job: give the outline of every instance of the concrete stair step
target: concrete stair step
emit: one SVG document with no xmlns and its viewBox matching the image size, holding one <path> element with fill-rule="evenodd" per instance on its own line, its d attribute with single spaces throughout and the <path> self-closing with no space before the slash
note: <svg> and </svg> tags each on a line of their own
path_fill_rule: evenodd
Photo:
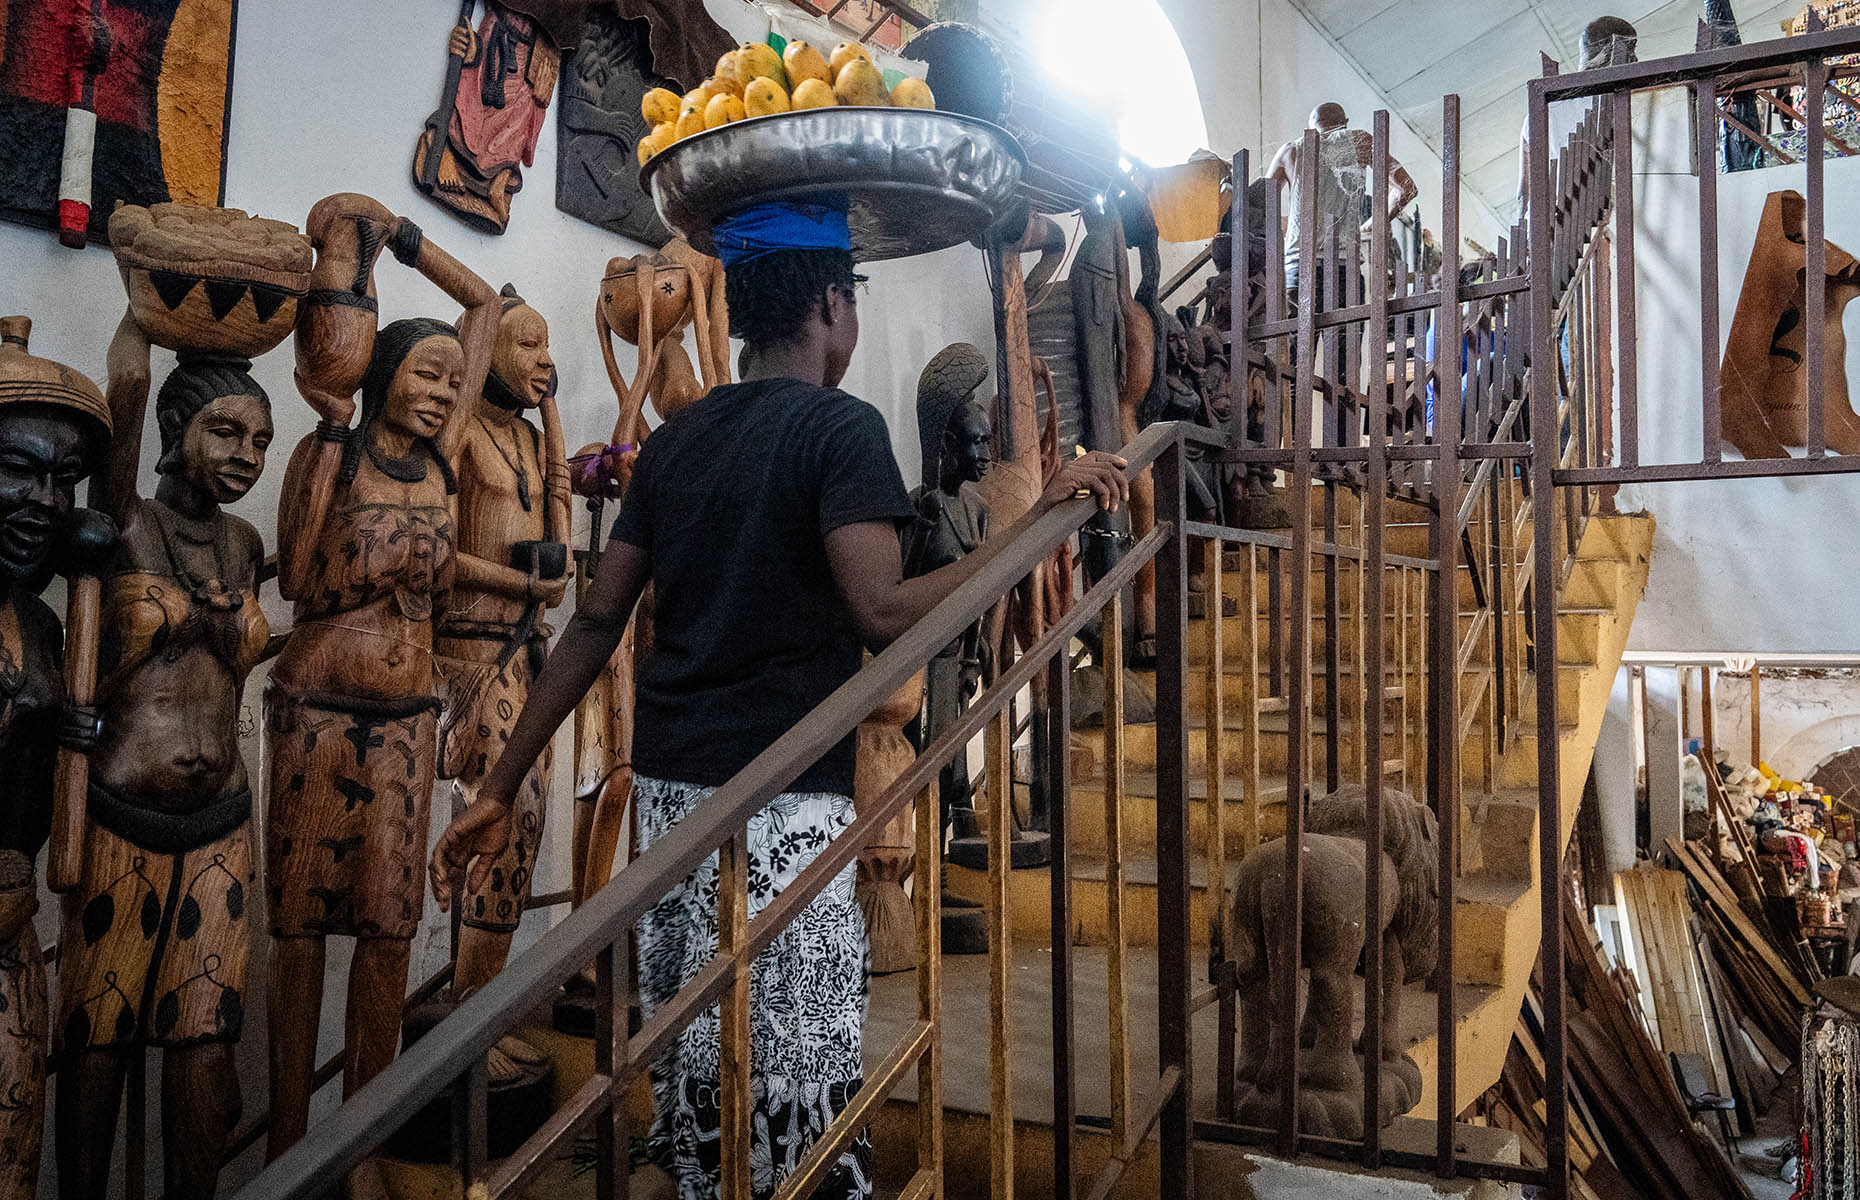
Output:
<svg viewBox="0 0 1860 1200">
<path fill-rule="evenodd" d="M 1456 893 L 1456 979 L 1476 986 L 1497 986 L 1505 977 L 1507 957 L 1528 946 L 1533 956 L 1536 902 L 1530 881 L 1506 880 L 1483 872 L 1461 878 Z M 1078 945 L 1106 945 L 1112 936 L 1109 909 L 1108 863 L 1101 859 L 1076 860 L 1072 865 L 1073 921 L 1071 940 Z M 1152 855 L 1125 855 L 1122 899 L 1126 945 L 1158 945 L 1158 865 Z M 1051 876 L 1050 867 L 1013 871 L 1009 877 L 1010 925 L 1016 935 L 1051 941 Z M 1189 862 L 1189 921 L 1193 945 L 1209 945 L 1215 911 L 1207 860 L 1197 854 Z M 986 903 L 987 872 L 953 865 L 945 868 L 949 893 L 978 904 Z M 1227 875 L 1230 887 L 1239 863 L 1230 860 Z"/>
</svg>

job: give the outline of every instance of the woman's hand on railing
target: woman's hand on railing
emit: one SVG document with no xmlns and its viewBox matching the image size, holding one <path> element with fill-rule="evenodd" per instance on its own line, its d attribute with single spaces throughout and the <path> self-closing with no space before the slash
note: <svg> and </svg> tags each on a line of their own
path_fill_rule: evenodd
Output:
<svg viewBox="0 0 1860 1200">
<path fill-rule="evenodd" d="M 1063 464 L 1041 493 L 1041 507 L 1049 509 L 1077 496 L 1089 494 L 1096 496 L 1100 509 L 1112 513 L 1129 498 L 1129 483 L 1124 474 L 1128 464 L 1124 458 L 1104 451 L 1091 451 Z"/>
<path fill-rule="evenodd" d="M 441 911 L 448 911 L 454 893 L 466 881 L 472 890 L 481 890 L 495 860 L 508 844 L 511 830 L 511 808 L 489 796 L 482 796 L 446 827 L 434 851 L 429 870 L 433 895 Z"/>
</svg>

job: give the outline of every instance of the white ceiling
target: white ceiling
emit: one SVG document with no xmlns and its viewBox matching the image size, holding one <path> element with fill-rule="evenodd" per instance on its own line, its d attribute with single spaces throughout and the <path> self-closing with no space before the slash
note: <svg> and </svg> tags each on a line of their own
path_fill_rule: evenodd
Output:
<svg viewBox="0 0 1860 1200">
<path fill-rule="evenodd" d="M 1461 96 L 1460 147 L 1464 183 L 1505 220 L 1516 214 L 1519 134 L 1525 117 L 1525 84 L 1541 73 L 1540 54 L 1547 54 L 1569 71 L 1579 66 L 1578 45 L 1583 26 L 1607 12 L 1628 19 L 1639 31 L 1639 56 L 1642 60 L 1693 51 L 1701 0 L 1290 0 L 1436 152 L 1441 148 L 1441 97 L 1452 92 Z M 1731 0 L 1746 43 L 1780 37 L 1779 23 L 1802 11 L 1803 0 Z"/>
</svg>

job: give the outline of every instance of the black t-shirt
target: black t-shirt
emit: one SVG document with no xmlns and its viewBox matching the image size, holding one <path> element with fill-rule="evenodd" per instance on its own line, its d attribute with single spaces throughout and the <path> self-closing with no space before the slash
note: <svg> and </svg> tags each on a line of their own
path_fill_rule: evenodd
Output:
<svg viewBox="0 0 1860 1200">
<path fill-rule="evenodd" d="M 847 393 L 788 379 L 770 379 L 718 387 L 650 435 L 638 461 L 612 535 L 646 551 L 654 590 L 654 646 L 637 683 L 634 767 L 646 776 L 712 787 L 725 783 L 861 668 L 861 645 L 830 571 L 823 540 L 836 528 L 863 522 L 908 520 L 913 514 L 880 412 Z M 855 737 L 851 734 L 786 789 L 853 794 Z"/>
</svg>

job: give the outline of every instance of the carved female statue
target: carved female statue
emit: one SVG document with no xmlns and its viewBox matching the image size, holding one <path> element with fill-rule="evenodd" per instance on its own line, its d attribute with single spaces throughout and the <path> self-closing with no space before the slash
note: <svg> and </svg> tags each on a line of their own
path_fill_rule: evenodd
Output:
<svg viewBox="0 0 1860 1200">
<path fill-rule="evenodd" d="M 262 539 L 250 524 L 221 510 L 257 482 L 273 432 L 268 398 L 240 360 L 183 359 L 157 393 L 161 480 L 152 499 L 134 494 L 147 389 L 148 345 L 128 316 L 112 349 L 111 399 L 118 421 L 106 472 L 92 484 L 91 505 L 115 517 L 123 532 L 105 587 L 98 695 L 102 729 L 91 757 L 83 877 L 64 912 L 56 1021 L 62 1064 L 57 1113 L 60 1189 L 68 1197 L 100 1195 L 108 1186 L 118 1103 L 130 1057 L 145 1045 L 163 1046 L 164 1164 L 170 1195 L 210 1197 L 241 1102 L 232 1049 L 242 1033 L 249 948 L 248 891 L 254 882 L 250 789 L 237 731 L 242 685 L 265 648 L 270 630 L 256 598 Z M 139 357 L 140 379 L 120 374 Z"/>
<path fill-rule="evenodd" d="M 475 800 L 479 783 L 494 763 L 545 655 L 547 631 L 540 618 L 561 601 L 568 583 L 566 539 L 570 523 L 568 473 L 554 397 L 555 375 L 545 320 L 507 285 L 502 294 L 500 321 L 480 409 L 464 426 L 455 462 L 458 479 L 457 573 L 436 648 L 450 694 L 440 733 L 440 777 L 455 779 L 455 814 Z M 512 838 L 482 890 L 464 895 L 453 986 L 459 992 L 482 985 L 502 968 L 531 887 L 544 821 L 553 756 L 546 748 L 517 796 Z M 541 433 L 521 415 L 532 407 L 540 412 Z"/>
<path fill-rule="evenodd" d="M 113 532 L 107 519 L 73 511 L 75 486 L 88 472 L 110 435 L 110 410 L 94 384 L 78 372 L 28 353 L 31 322 L 25 317 L 0 318 L 0 757 L 6 762 L 10 784 L 0 821 L 0 1075 L 0 1200 L 36 1200 L 43 1122 L 48 1013 L 43 956 L 31 919 L 38 906 L 32 861 L 49 836 L 53 813 L 53 777 L 57 740 L 86 748 L 72 721 L 61 720 L 65 690 L 59 619 L 36 594 L 49 577 L 56 552 L 70 553 L 74 539 L 90 548 L 94 567 L 106 556 Z"/>
<path fill-rule="evenodd" d="M 455 577 L 455 481 L 443 440 L 459 400 L 481 390 L 495 328 L 498 296 L 476 276 L 371 199 L 345 194 L 319 201 L 306 224 L 318 256 L 297 343 L 299 388 L 323 420 L 297 447 L 287 470 L 278 523 L 280 592 L 295 603 L 295 623 L 273 672 L 266 698 L 270 785 L 266 852 L 273 948 L 269 996 L 272 1104 L 269 1147 L 274 1158 L 306 1130 L 328 935 L 356 938 L 349 979 L 343 1089 L 350 1095 L 391 1061 L 397 1045 L 410 948 L 423 909 L 420 887 L 435 763 L 434 627 Z M 398 320 L 376 333 L 371 265 L 384 245 L 468 308 L 462 329 L 431 319 Z M 349 428 L 357 383 L 361 393 L 361 423 Z"/>
<path fill-rule="evenodd" d="M 62 1079 L 57 1102 L 59 1186 L 64 1197 L 94 1197 L 108 1190 L 119 1100 L 131 1058 L 150 1045 L 162 1047 L 165 1191 L 178 1197 L 210 1197 L 241 1102 L 233 1048 L 242 1034 L 250 947 L 249 892 L 255 881 L 249 779 L 238 744 L 241 692 L 270 635 L 256 592 L 263 547 L 257 530 L 221 507 L 242 498 L 258 480 L 273 433 L 268 396 L 248 372 L 251 360 L 288 336 L 311 266 L 311 246 L 293 226 L 231 210 L 168 204 L 117 210 L 109 228 L 131 302 L 110 347 L 108 397 L 115 433 L 88 502 L 122 529 L 98 604 L 99 733 L 85 765 L 74 871 L 51 870 L 51 887 L 66 892 L 54 1029 Z M 152 499 L 135 494 L 150 386 L 150 342 L 178 349 L 179 363 L 156 393 L 160 479 Z M 279 298 L 277 307 L 239 296 L 230 309 L 193 294 L 209 261 L 216 285 L 236 279 Z M 159 270 L 172 303 L 151 301 L 150 273 Z"/>
</svg>

